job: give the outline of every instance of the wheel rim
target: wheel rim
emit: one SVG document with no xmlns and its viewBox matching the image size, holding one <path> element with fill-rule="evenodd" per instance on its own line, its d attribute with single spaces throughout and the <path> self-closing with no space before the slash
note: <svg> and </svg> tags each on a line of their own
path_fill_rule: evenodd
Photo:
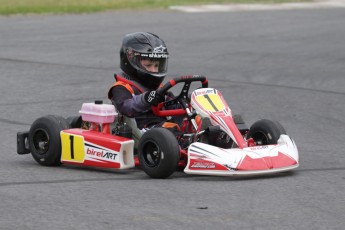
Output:
<svg viewBox="0 0 345 230">
<path fill-rule="evenodd" d="M 259 145 L 265 145 L 269 144 L 269 137 L 263 132 L 255 132 L 252 136 L 252 137 L 258 146 Z"/>
<path fill-rule="evenodd" d="M 35 131 L 33 137 L 33 145 L 38 154 L 42 155 L 46 153 L 48 151 L 49 147 L 49 137 L 48 133 L 44 130 L 43 129 L 39 129 Z"/>
<path fill-rule="evenodd" d="M 149 141 L 144 146 L 142 154 L 143 156 L 144 163 L 149 167 L 156 167 L 159 165 L 161 158 L 161 151 L 157 144 L 153 142 Z"/>
</svg>

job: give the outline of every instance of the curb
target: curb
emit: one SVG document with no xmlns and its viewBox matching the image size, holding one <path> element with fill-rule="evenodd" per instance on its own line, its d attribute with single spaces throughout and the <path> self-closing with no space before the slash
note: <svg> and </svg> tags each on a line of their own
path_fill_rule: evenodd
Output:
<svg viewBox="0 0 345 230">
<path fill-rule="evenodd" d="M 188 6 L 172 6 L 168 9 L 189 13 L 193 13 L 214 12 L 225 12 L 248 11 L 253 11 L 276 10 L 283 10 L 306 9 L 311 9 L 334 8 L 345 8 L 345 1 L 337 0 L 320 0 L 312 2 L 305 3 L 286 3 L 264 4 L 232 4 L 216 5 L 214 4 L 210 5 Z"/>
</svg>

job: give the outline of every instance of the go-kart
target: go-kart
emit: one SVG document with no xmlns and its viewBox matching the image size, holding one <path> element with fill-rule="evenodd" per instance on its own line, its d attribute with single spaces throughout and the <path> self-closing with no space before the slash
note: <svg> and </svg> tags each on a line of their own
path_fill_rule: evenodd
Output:
<svg viewBox="0 0 345 230">
<path fill-rule="evenodd" d="M 180 123 L 177 128 L 179 136 L 168 128 L 153 128 L 143 132 L 137 128 L 135 120 L 124 116 L 118 113 L 113 105 L 107 104 L 97 101 L 93 103 L 84 103 L 80 112 L 82 116 L 73 116 L 66 119 L 59 116 L 50 115 L 39 118 L 32 124 L 29 131 L 17 133 L 17 154 L 24 154 L 31 153 L 34 159 L 40 164 L 46 166 L 56 166 L 62 164 L 71 164 L 121 169 L 126 169 L 140 166 L 146 174 L 153 178 L 167 178 L 179 168 L 188 174 L 224 176 L 270 174 L 291 170 L 299 166 L 299 160 L 298 151 L 294 141 L 287 134 L 280 122 L 263 119 L 256 122 L 248 128 L 240 116 L 233 114 L 219 90 L 208 88 L 208 82 L 205 76 L 184 76 L 171 80 L 157 90 L 160 94 L 167 95 L 170 89 L 181 82 L 183 87 L 179 94 L 151 108 L 155 115 L 172 119 L 180 117 Z M 191 82 L 201 82 L 201 87 L 190 93 Z"/>
</svg>

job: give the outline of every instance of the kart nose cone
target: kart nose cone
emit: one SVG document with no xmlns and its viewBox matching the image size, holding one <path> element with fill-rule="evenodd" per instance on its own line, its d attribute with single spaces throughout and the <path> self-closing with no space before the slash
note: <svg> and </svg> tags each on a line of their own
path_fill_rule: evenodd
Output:
<svg viewBox="0 0 345 230">
<path fill-rule="evenodd" d="M 239 170 L 266 170 L 280 168 L 291 166 L 297 164 L 297 161 L 291 157 L 287 155 L 280 152 L 279 151 L 277 156 L 270 156 L 258 158 L 253 158 L 248 155 L 245 156 L 237 168 Z"/>
</svg>

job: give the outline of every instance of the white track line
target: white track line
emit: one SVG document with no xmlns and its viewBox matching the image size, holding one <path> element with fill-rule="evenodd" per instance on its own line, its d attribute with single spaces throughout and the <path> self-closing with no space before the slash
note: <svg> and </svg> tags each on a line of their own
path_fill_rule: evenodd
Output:
<svg viewBox="0 0 345 230">
<path fill-rule="evenodd" d="M 304 9 L 309 9 L 332 8 L 345 8 L 345 0 L 321 0 L 307 3 L 298 3 L 264 4 L 234 4 L 214 5 L 210 5 L 188 6 L 171 6 L 170 9 L 189 13 L 215 12 L 220 12 L 243 11 L 250 11 L 273 10 L 281 10 Z"/>
</svg>

